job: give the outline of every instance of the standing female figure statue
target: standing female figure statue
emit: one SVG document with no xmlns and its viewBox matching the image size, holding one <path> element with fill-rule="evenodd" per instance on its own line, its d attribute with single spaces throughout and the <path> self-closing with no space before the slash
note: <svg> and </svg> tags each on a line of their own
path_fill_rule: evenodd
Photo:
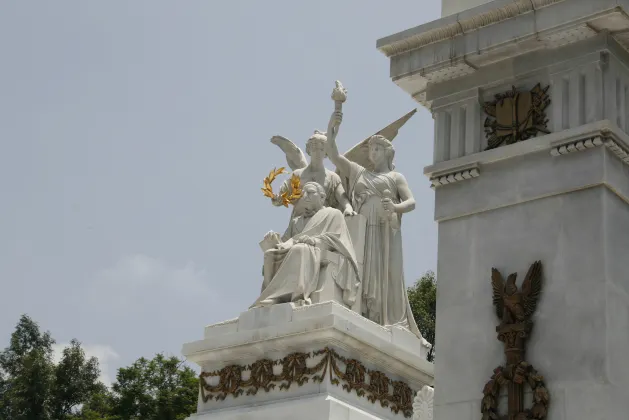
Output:
<svg viewBox="0 0 629 420">
<path fill-rule="evenodd" d="M 394 171 L 394 149 L 391 142 L 382 135 L 375 135 L 355 147 L 344 156 L 339 153 L 336 142 L 336 138 L 342 119 L 342 112 L 337 108 L 330 120 L 327 134 L 326 151 L 329 158 L 336 166 L 346 184 L 346 190 L 353 210 L 367 218 L 367 224 L 362 280 L 363 315 L 373 321 L 385 326 L 394 325 L 408 329 L 421 339 L 422 338 L 411 312 L 403 272 L 403 257 L 400 224 L 402 214 L 412 211 L 415 207 L 415 201 L 405 178 L 401 173 Z"/>
</svg>

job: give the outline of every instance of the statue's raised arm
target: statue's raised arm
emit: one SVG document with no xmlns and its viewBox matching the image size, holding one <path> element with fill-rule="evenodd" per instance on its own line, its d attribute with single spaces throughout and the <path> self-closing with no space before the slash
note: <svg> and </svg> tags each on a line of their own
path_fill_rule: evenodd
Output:
<svg viewBox="0 0 629 420">
<path fill-rule="evenodd" d="M 403 273 L 403 264 L 401 226 L 402 215 L 415 209 L 415 200 L 404 176 L 396 171 L 393 163 L 395 152 L 391 141 L 415 112 L 414 110 L 358 144 L 342 156 L 338 151 L 336 138 L 342 117 L 341 106 L 348 93 L 338 83 L 332 95 L 335 105 L 328 130 L 327 153 L 330 159 L 337 167 L 354 211 L 367 219 L 363 251 L 358 253 L 364 256 L 361 278 L 362 284 L 362 314 L 371 320 L 385 326 L 395 325 L 406 328 L 421 338 L 419 331 L 410 308 Z"/>
<path fill-rule="evenodd" d="M 330 119 L 327 135 L 326 153 L 336 167 L 336 171 L 341 177 L 343 188 L 351 202 L 354 184 L 350 181 L 357 172 L 365 169 L 374 170 L 374 164 L 369 155 L 370 141 L 374 139 L 383 138 L 390 144 L 397 135 L 399 131 L 418 110 L 414 109 L 369 137 L 354 146 L 344 154 L 340 154 L 336 140 L 339 128 L 342 122 L 342 104 L 347 100 L 347 90 L 337 81 L 331 96 L 335 103 L 335 109 Z M 412 195 L 404 177 L 400 174 L 398 184 L 406 202 Z M 413 206 L 409 200 L 408 206 L 404 206 L 404 210 L 412 210 Z M 393 170 L 393 154 L 391 153 L 390 170 Z"/>
<path fill-rule="evenodd" d="M 331 96 L 335 103 L 335 110 L 331 117 L 328 125 L 326 149 L 326 153 L 328 157 L 337 168 L 337 172 L 341 172 L 341 174 L 349 174 L 351 163 L 347 158 L 339 153 L 336 139 L 342 120 L 342 104 L 347 100 L 347 91 L 338 80 Z"/>
</svg>

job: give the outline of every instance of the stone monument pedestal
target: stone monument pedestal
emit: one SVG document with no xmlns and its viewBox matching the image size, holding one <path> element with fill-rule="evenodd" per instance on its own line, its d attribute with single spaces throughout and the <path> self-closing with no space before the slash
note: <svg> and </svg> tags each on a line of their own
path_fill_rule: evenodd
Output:
<svg viewBox="0 0 629 420">
<path fill-rule="evenodd" d="M 198 411 L 191 419 L 234 420 L 282 420 L 286 419 L 317 420 L 332 419 L 337 420 L 402 419 L 411 417 L 413 400 L 418 390 L 433 383 L 433 365 L 425 360 L 430 345 L 400 327 L 382 327 L 337 303 L 331 301 L 307 306 L 299 306 L 289 303 L 248 310 L 235 319 L 206 327 L 203 340 L 185 344 L 182 350 L 187 359 L 199 365 L 202 369 Z"/>
</svg>

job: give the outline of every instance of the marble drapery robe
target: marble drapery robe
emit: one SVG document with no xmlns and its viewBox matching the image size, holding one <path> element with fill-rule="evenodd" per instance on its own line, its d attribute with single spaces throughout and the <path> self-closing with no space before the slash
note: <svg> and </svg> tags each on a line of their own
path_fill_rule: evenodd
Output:
<svg viewBox="0 0 629 420">
<path fill-rule="evenodd" d="M 401 230 L 401 214 L 392 213 L 388 223 L 381 222 L 387 215 L 380 201 L 384 198 L 390 198 L 395 204 L 400 203 L 400 199 L 394 173 L 374 173 L 354 162 L 350 162 L 350 173 L 346 175 L 348 179 L 348 195 L 354 210 L 367 218 L 363 270 L 361 274 L 363 307 L 363 316 L 384 326 L 395 325 L 408 329 L 419 338 L 423 339 L 412 314 L 403 273 L 403 254 Z M 388 255 L 385 255 L 385 235 L 389 235 L 388 248 Z M 385 259 L 388 259 L 388 275 L 385 275 Z"/>
<path fill-rule="evenodd" d="M 299 177 L 302 185 L 310 181 L 318 182 L 324 189 L 326 194 L 324 205 L 326 207 L 338 208 L 339 210 L 343 211 L 338 200 L 337 193 L 339 188 L 343 188 L 341 180 L 338 174 L 324 167 L 325 176 L 322 184 L 313 178 L 311 179 L 303 179 L 303 175 L 306 168 L 294 170 L 293 174 Z M 304 211 L 304 206 L 302 201 L 300 198 L 293 206 L 291 213 L 291 220 L 302 215 Z M 278 195 L 287 192 L 289 195 L 293 192 L 290 180 L 289 178 L 283 182 Z"/>
<path fill-rule="evenodd" d="M 296 238 L 303 235 L 308 236 L 319 241 L 324 249 L 339 254 L 342 266 L 339 270 L 345 275 L 337 275 L 335 281 L 342 290 L 344 303 L 351 307 L 355 301 L 360 279 L 355 255 L 350 235 L 342 213 L 338 209 L 323 207 L 307 221 L 301 216 L 294 219 L 289 227 L 289 231 L 294 235 L 284 243 L 291 245 L 288 250 L 270 249 L 265 252 L 264 279 L 261 295 L 251 307 L 264 305 L 270 303 L 307 299 L 317 288 L 321 263 L 321 254 L 322 250 L 318 247 L 302 243 L 295 243 Z M 305 221 L 302 231 L 299 226 Z"/>
</svg>

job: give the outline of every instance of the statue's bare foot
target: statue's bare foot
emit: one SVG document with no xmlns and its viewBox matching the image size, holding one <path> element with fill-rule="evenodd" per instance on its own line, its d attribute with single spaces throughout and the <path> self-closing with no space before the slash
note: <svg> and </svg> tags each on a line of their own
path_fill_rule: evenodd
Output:
<svg viewBox="0 0 629 420">
<path fill-rule="evenodd" d="M 300 299 L 294 302 L 298 306 L 304 306 L 311 305 L 312 303 L 310 298 L 306 298 L 304 299 Z"/>
</svg>

